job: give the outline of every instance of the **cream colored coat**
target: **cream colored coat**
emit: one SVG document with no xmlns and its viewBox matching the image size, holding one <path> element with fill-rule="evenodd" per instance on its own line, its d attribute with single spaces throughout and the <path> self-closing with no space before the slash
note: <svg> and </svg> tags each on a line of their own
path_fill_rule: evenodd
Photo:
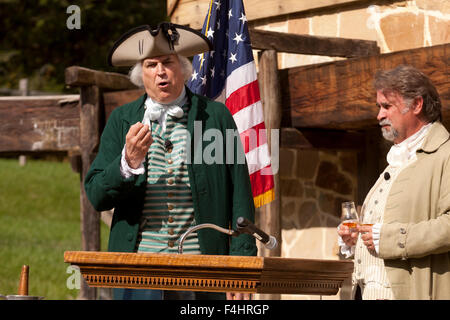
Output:
<svg viewBox="0 0 450 320">
<path fill-rule="evenodd" d="M 384 259 L 388 277 L 394 293 L 395 299 L 450 299 L 450 146 L 449 133 L 441 123 L 435 122 L 431 127 L 429 133 L 422 146 L 417 152 L 417 161 L 403 170 L 393 184 L 387 201 L 380 238 L 379 256 Z"/>
</svg>

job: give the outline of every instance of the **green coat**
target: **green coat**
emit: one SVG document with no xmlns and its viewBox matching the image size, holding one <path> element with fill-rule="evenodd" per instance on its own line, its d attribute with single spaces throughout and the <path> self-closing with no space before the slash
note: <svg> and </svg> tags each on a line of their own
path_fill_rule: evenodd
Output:
<svg viewBox="0 0 450 320">
<path fill-rule="evenodd" d="M 193 142 L 189 151 L 194 155 L 205 150 L 211 142 L 200 139 L 200 144 L 196 143 L 194 135 L 194 121 L 201 126 L 203 133 L 210 128 L 222 133 L 223 141 L 223 164 L 206 164 L 191 160 L 187 165 L 193 200 L 195 220 L 197 224 L 212 223 L 227 229 L 231 228 L 236 229 L 236 219 L 241 216 L 254 221 L 254 206 L 247 164 L 241 163 L 226 164 L 226 129 L 237 129 L 229 110 L 222 104 L 192 93 L 186 88 L 189 106 L 187 127 Z M 93 162 L 85 178 L 85 189 L 88 198 L 96 210 L 103 211 L 115 208 L 111 227 L 108 250 L 115 252 L 134 252 L 136 244 L 146 188 L 147 173 L 124 179 L 120 173 L 121 154 L 130 126 L 142 120 L 145 111 L 144 106 L 146 94 L 135 101 L 117 108 L 111 113 L 102 135 L 98 154 Z M 218 231 L 208 228 L 197 231 L 202 254 L 227 255 L 256 255 L 257 251 L 255 240 L 252 236 L 244 234 L 237 237 L 230 237 Z M 243 151 L 238 134 L 233 148 L 235 161 L 238 153 Z M 210 154 L 211 146 L 204 154 Z M 147 158 L 144 166 L 147 168 Z"/>
</svg>

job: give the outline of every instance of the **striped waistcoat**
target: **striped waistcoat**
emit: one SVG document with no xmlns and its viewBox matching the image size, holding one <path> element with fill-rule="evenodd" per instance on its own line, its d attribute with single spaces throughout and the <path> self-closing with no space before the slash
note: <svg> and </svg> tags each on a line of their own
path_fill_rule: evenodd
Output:
<svg viewBox="0 0 450 320">
<path fill-rule="evenodd" d="M 166 123 L 166 129 L 164 133 L 158 122 L 152 122 L 151 127 L 153 142 L 148 151 L 148 174 L 145 201 L 137 244 L 137 252 L 151 252 L 178 253 L 178 240 L 187 229 L 195 224 L 192 196 L 186 162 L 185 164 L 187 132 L 187 108 L 183 108 L 184 114 L 180 120 L 167 114 Z M 183 252 L 191 254 L 201 254 L 197 235 L 194 231 L 183 243 Z M 165 141 L 170 141 L 173 147 L 165 147 Z"/>
<path fill-rule="evenodd" d="M 379 258 L 376 253 L 370 252 L 364 244 L 360 233 L 356 244 L 354 262 L 353 285 L 359 284 L 362 289 L 362 296 L 363 300 L 367 300 L 386 299 L 390 300 L 394 299 L 393 293 L 391 287 L 386 271 L 383 259 Z M 383 223 L 384 210 L 391 187 L 398 175 L 403 168 L 394 168 L 389 166 L 385 172 L 389 172 L 391 178 L 386 180 L 383 172 L 372 188 L 369 192 L 364 202 L 361 212 L 363 215 L 363 223 L 368 224 Z"/>
</svg>

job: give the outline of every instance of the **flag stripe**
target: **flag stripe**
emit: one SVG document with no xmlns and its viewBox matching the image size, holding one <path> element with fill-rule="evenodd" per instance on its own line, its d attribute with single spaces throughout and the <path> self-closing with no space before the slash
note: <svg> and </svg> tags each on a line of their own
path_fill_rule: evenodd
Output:
<svg viewBox="0 0 450 320">
<path fill-rule="evenodd" d="M 263 175 L 262 173 L 267 172 L 265 171 L 271 172 L 271 169 L 269 165 L 262 170 L 257 171 L 250 175 L 250 180 L 252 184 L 252 191 L 254 196 L 256 196 L 265 192 L 273 188 L 274 186 L 273 179 L 272 175 Z"/>
<path fill-rule="evenodd" d="M 270 158 L 268 150 L 268 144 L 266 143 L 246 153 L 246 157 L 249 171 L 249 174 L 251 174 L 269 165 L 270 165 Z"/>
<path fill-rule="evenodd" d="M 248 84 L 247 84 L 233 92 L 226 100 L 226 105 L 230 111 L 232 115 L 244 108 L 257 102 L 260 101 L 260 95 L 259 90 L 258 81 L 254 81 Z"/>
<path fill-rule="evenodd" d="M 226 100 L 231 95 L 237 90 L 242 87 L 252 82 L 257 81 L 256 67 L 254 61 L 252 61 L 236 69 L 227 77 L 226 86 Z"/>
<path fill-rule="evenodd" d="M 255 148 L 263 144 L 267 143 L 267 136 L 265 130 L 265 126 L 264 122 L 262 122 L 244 131 L 240 134 L 241 140 L 243 144 L 244 148 L 244 152 L 246 153 Z"/>
<path fill-rule="evenodd" d="M 234 118 L 239 134 L 261 123 L 264 123 L 264 117 L 261 111 L 262 103 L 259 101 L 241 110 L 235 114 L 233 118 Z"/>
</svg>

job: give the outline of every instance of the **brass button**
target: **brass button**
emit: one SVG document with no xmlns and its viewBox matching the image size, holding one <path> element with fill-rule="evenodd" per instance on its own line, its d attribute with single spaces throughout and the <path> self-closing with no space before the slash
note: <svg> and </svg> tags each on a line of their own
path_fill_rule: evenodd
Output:
<svg viewBox="0 0 450 320">
<path fill-rule="evenodd" d="M 169 229 L 168 233 L 169 235 L 173 235 L 174 233 L 173 229 Z"/>
<path fill-rule="evenodd" d="M 173 174 L 174 170 L 172 169 L 168 169 L 167 172 L 169 174 Z"/>
<path fill-rule="evenodd" d="M 168 242 L 168 246 L 171 248 L 174 247 L 174 241 L 173 240 L 169 240 Z"/>
<path fill-rule="evenodd" d="M 173 149 L 171 148 L 169 149 L 167 149 L 167 153 L 171 153 Z"/>
<path fill-rule="evenodd" d="M 172 216 L 169 216 L 168 221 L 170 223 L 172 223 L 174 220 Z"/>
<path fill-rule="evenodd" d="M 167 162 L 168 164 L 172 164 L 173 162 L 173 160 L 172 159 L 168 159 Z"/>
<path fill-rule="evenodd" d="M 171 192 L 168 193 L 168 198 L 172 198 L 173 197 L 173 193 Z"/>
<path fill-rule="evenodd" d="M 168 207 L 169 210 L 171 210 L 175 207 L 171 204 L 169 204 Z"/>
<path fill-rule="evenodd" d="M 170 186 L 171 185 L 174 183 L 174 179 L 170 178 L 167 180 L 167 182 Z"/>
</svg>

